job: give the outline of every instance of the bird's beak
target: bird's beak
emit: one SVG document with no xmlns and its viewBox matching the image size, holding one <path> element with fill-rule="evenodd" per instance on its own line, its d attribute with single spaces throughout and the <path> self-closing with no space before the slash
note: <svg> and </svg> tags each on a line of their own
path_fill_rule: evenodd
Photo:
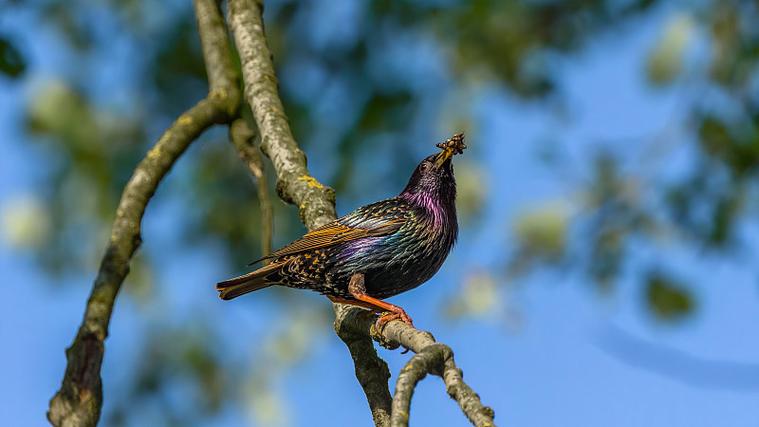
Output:
<svg viewBox="0 0 759 427">
<path fill-rule="evenodd" d="M 447 149 L 445 149 L 439 153 L 438 154 L 435 159 L 434 165 L 436 169 L 438 169 L 442 168 L 446 161 L 447 161 L 453 157 L 453 150 Z"/>
<path fill-rule="evenodd" d="M 442 150 L 435 158 L 434 165 L 436 169 L 439 169 L 456 154 L 462 154 L 467 147 L 464 141 L 464 137 L 463 133 L 457 133 L 442 143 L 437 144 L 436 146 Z"/>
</svg>

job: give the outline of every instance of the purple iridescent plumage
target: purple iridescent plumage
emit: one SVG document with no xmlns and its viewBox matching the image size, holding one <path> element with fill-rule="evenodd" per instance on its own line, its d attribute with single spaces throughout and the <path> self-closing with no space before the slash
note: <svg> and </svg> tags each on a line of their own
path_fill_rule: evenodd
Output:
<svg viewBox="0 0 759 427">
<path fill-rule="evenodd" d="M 356 295 L 348 289 L 352 275 L 359 273 L 363 276 L 366 295 L 379 299 L 386 298 L 416 287 L 430 279 L 439 269 L 456 241 L 458 229 L 455 205 L 456 187 L 451 158 L 465 148 L 462 135 L 457 135 L 438 146 L 444 151 L 426 158 L 417 166 L 404 190 L 396 197 L 364 206 L 330 224 L 310 232 L 302 238 L 275 252 L 269 258 L 273 260 L 269 265 L 246 275 L 220 283 L 217 287 L 222 298 L 229 299 L 266 286 L 277 285 L 314 290 L 329 296 L 351 301 Z"/>
</svg>

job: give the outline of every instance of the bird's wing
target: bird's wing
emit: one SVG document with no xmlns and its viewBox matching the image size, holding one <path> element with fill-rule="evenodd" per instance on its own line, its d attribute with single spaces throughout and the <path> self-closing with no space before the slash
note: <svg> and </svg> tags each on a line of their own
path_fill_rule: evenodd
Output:
<svg viewBox="0 0 759 427">
<path fill-rule="evenodd" d="M 406 221 L 405 217 L 398 215 L 399 211 L 394 211 L 392 215 L 384 216 L 366 215 L 361 209 L 355 212 L 309 232 L 299 239 L 263 258 L 250 264 L 253 264 L 265 259 L 275 258 L 332 246 L 341 243 L 367 237 L 377 237 L 393 234 L 399 230 Z"/>
</svg>

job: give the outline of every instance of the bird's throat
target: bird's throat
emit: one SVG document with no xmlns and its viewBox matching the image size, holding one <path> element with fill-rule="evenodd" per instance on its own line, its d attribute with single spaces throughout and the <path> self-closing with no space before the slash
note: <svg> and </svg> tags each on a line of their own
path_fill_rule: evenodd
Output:
<svg viewBox="0 0 759 427">
<path fill-rule="evenodd" d="M 416 193 L 404 193 L 400 196 L 415 205 L 423 209 L 435 228 L 440 229 L 451 226 L 456 227 L 455 193 L 447 197 L 440 197 L 440 195 L 428 192 L 418 192 Z"/>
</svg>

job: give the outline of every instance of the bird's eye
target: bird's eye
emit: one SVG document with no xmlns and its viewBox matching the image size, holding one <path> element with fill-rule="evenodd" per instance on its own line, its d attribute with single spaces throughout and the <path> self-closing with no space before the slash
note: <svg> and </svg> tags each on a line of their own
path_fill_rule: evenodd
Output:
<svg viewBox="0 0 759 427">
<path fill-rule="evenodd" d="M 426 172 L 430 170 L 432 165 L 431 164 L 429 161 L 424 161 L 421 165 L 421 170 L 422 172 Z"/>
</svg>

